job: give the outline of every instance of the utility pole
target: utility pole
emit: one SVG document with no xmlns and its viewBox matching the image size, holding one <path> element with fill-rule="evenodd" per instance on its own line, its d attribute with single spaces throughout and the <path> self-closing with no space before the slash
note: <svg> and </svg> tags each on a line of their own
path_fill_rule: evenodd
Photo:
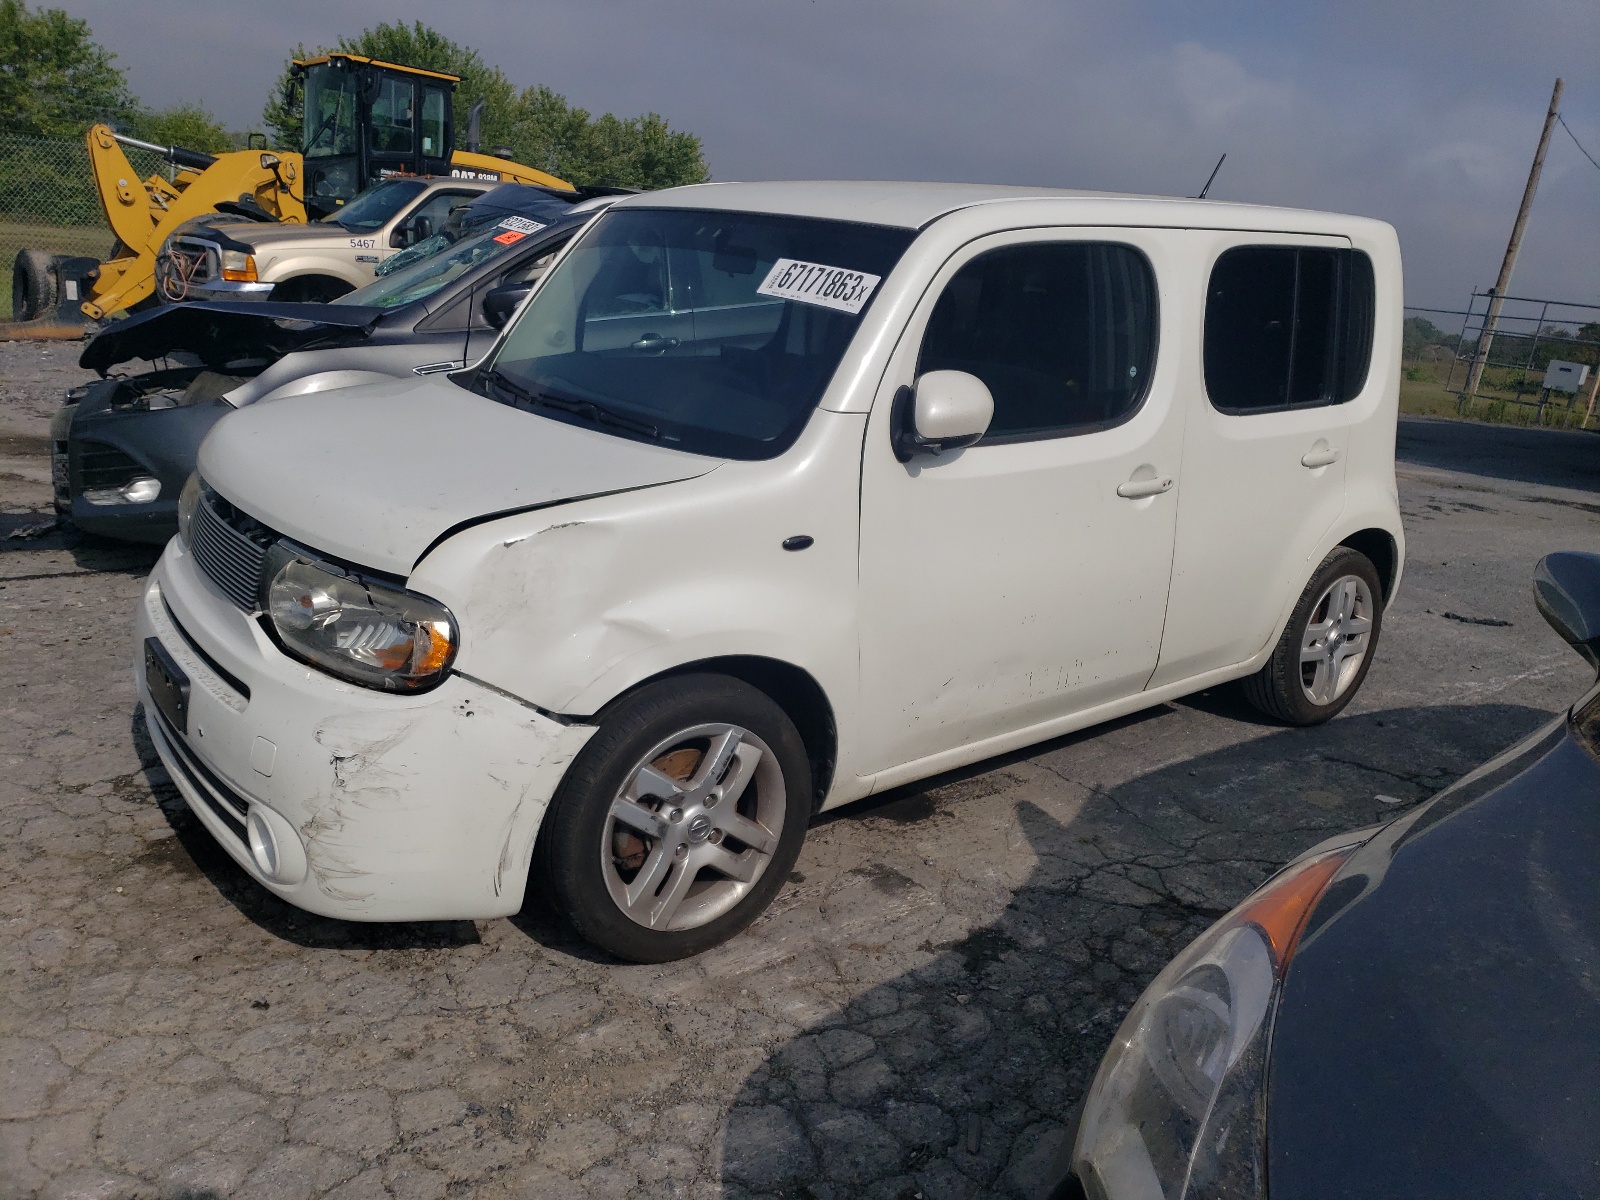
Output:
<svg viewBox="0 0 1600 1200">
<path fill-rule="evenodd" d="M 1466 384 L 1467 399 L 1476 396 L 1509 284 L 1531 206 L 1539 181 L 1552 133 L 1559 111 L 1560 100 L 1564 89 L 1564 79 L 1557 78 L 1534 159 L 1529 174 L 1518 213 L 1494 289 Z"/>
</svg>

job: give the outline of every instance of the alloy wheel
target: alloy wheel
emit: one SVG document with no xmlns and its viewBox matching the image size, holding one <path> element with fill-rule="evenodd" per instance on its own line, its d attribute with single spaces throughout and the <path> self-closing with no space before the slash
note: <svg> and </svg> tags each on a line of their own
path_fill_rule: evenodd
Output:
<svg viewBox="0 0 1600 1200">
<path fill-rule="evenodd" d="M 735 725 L 718 723 L 690 727 L 658 743 L 626 774 L 626 782 L 611 803 L 600 846 L 601 867 L 611 899 L 632 922 L 654 931 L 677 931 L 700 927 L 732 909 L 764 874 L 780 841 L 787 801 L 783 772 L 773 751 L 753 732 Z"/>
<path fill-rule="evenodd" d="M 1300 656 L 1301 684 L 1306 698 L 1316 705 L 1325 706 L 1334 703 L 1355 682 L 1368 651 L 1373 625 L 1374 606 L 1372 594 L 1367 582 L 1355 575 L 1345 575 L 1331 583 L 1313 608 L 1302 641 Z"/>
</svg>

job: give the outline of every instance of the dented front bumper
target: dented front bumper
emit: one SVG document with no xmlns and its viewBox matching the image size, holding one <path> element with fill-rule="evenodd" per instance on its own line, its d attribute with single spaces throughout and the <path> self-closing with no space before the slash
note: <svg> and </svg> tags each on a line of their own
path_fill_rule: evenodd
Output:
<svg viewBox="0 0 1600 1200">
<path fill-rule="evenodd" d="M 372 921 L 485 918 L 513 914 L 522 904 L 531 852 L 546 806 L 571 759 L 594 732 L 591 726 L 563 724 L 501 693 L 455 674 L 432 692 L 414 696 L 390 695 L 346 684 L 284 656 L 253 617 L 237 608 L 200 573 L 179 541 L 173 539 L 148 581 L 138 612 L 135 674 L 153 740 L 165 766 L 199 820 L 239 864 L 265 887 L 301 908 L 331 917 Z M 190 682 L 184 730 L 154 702 L 146 677 L 146 642 L 154 637 Z M 251 853 L 251 828 L 277 837 L 276 854 Z"/>
</svg>

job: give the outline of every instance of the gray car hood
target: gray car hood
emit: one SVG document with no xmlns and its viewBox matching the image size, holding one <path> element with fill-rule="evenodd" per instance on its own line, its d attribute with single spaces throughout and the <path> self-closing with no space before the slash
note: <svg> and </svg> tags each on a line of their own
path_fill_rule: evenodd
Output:
<svg viewBox="0 0 1600 1200">
<path fill-rule="evenodd" d="M 370 385 L 277 400 L 236 411 L 218 424 L 199 450 L 199 471 L 208 484 L 238 508 L 304 546 L 350 563 L 404 576 L 446 532 L 484 519 L 570 500 L 664 484 L 703 475 L 722 462 L 556 421 L 503 405 L 442 379 Z"/>
</svg>

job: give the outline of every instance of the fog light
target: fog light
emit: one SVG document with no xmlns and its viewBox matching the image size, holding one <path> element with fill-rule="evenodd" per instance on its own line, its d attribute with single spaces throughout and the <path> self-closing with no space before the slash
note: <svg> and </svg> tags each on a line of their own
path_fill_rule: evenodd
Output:
<svg viewBox="0 0 1600 1200">
<path fill-rule="evenodd" d="M 251 854 L 258 868 L 270 878 L 276 877 L 279 867 L 279 855 L 276 837 L 267 821 L 260 816 L 259 810 L 252 808 L 247 819 L 247 832 Z"/>
<path fill-rule="evenodd" d="M 251 804 L 246 821 L 246 837 L 252 861 L 258 870 L 269 882 L 287 885 L 298 884 L 306 878 L 308 864 L 304 848 L 297 833 L 285 818 L 263 805 Z"/>
<path fill-rule="evenodd" d="M 159 497 L 162 486 L 160 480 L 149 476 L 139 476 L 120 487 L 89 489 L 83 491 L 82 496 L 85 502 L 94 505 L 142 504 L 151 503 Z"/>
</svg>

